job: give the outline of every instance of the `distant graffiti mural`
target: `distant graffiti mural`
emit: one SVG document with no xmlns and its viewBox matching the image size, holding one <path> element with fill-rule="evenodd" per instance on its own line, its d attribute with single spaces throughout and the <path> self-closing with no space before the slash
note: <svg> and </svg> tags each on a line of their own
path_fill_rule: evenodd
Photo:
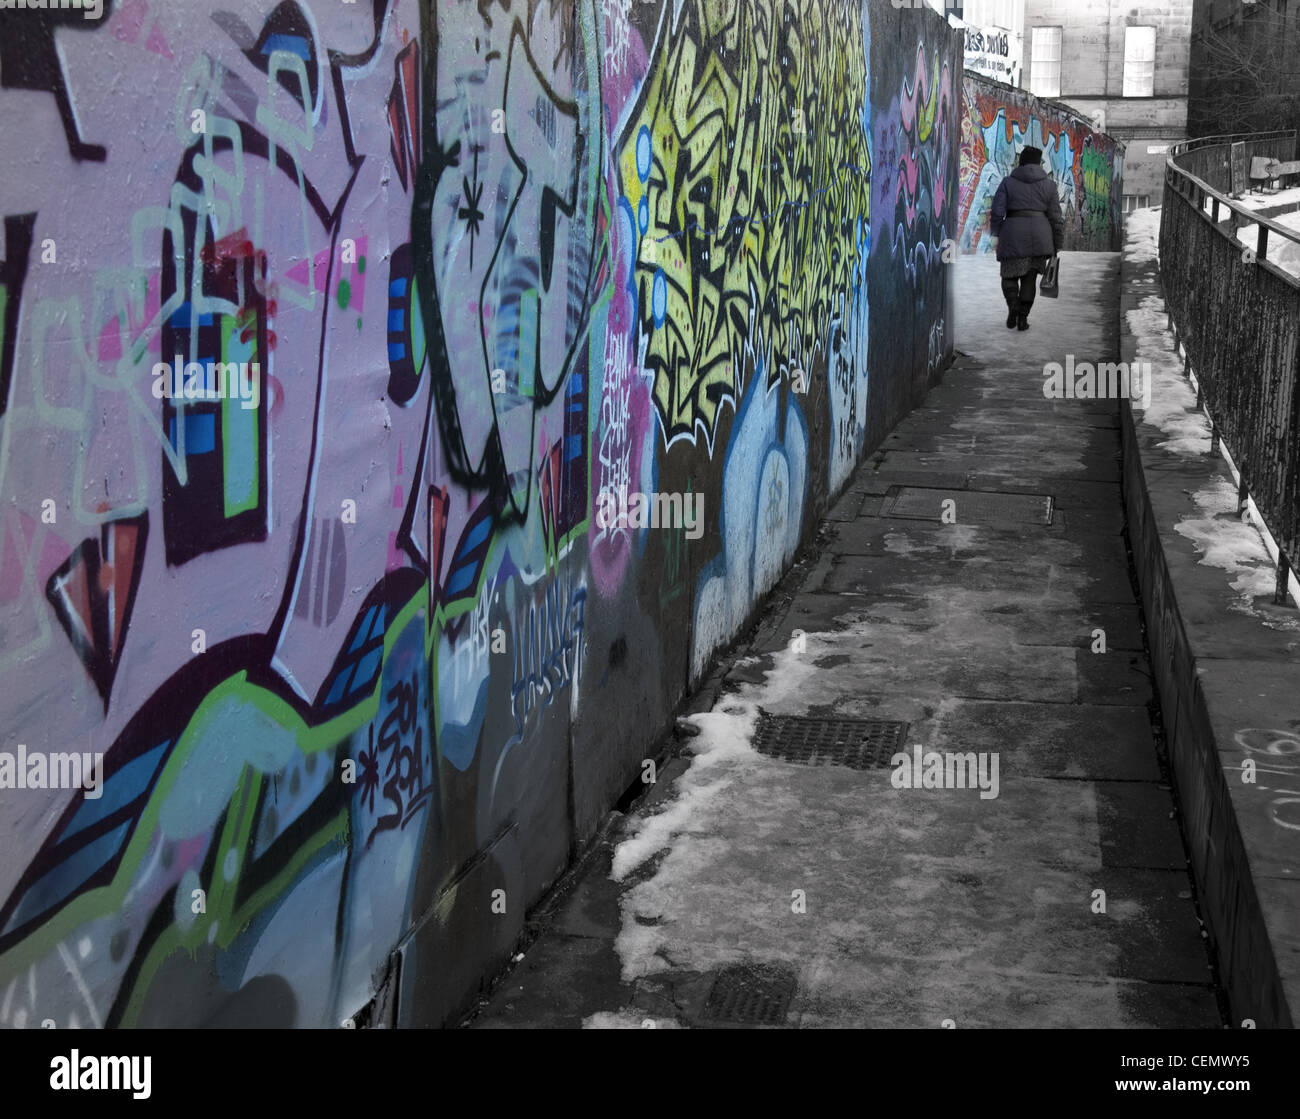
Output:
<svg viewBox="0 0 1300 1119">
<path fill-rule="evenodd" d="M 855 465 L 952 356 L 941 242 L 956 235 L 960 56 L 941 16 L 860 0 L 220 0 L 202 9 L 152 0 L 109 0 L 93 28 L 39 11 L 0 10 L 0 315 L 0 936 L 0 1027 L 320 1026 L 441 1023 L 509 951 L 527 913 L 636 775 L 676 705 L 780 578 Z M 1080 183 L 1100 199 L 1118 178 L 1114 162 L 1078 152 Z"/>
<path fill-rule="evenodd" d="M 1021 149 L 1029 145 L 1043 150 L 1043 167 L 1056 181 L 1066 228 L 1066 250 L 1118 251 L 1122 234 L 1123 146 L 1059 104 L 1044 102 L 1029 94 L 967 74 L 963 84 L 960 192 L 960 252 L 993 252 L 995 243 L 988 230 L 988 219 L 998 184 L 1016 167 Z"/>
</svg>

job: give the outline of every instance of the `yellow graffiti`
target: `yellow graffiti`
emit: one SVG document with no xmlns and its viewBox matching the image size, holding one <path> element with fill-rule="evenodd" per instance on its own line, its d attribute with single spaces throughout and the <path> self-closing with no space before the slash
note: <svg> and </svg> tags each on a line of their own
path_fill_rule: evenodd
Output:
<svg viewBox="0 0 1300 1119">
<path fill-rule="evenodd" d="M 854 229 L 869 216 L 869 154 L 863 121 L 867 89 L 858 6 L 825 0 L 759 0 L 751 3 L 687 0 L 679 23 L 659 52 L 619 152 L 619 172 L 638 233 L 635 278 L 655 403 L 669 441 L 702 428 L 711 445 L 725 401 L 734 401 L 748 378 L 761 370 L 772 384 L 798 370 L 811 377 L 832 323 L 843 311 L 861 262 Z"/>
</svg>

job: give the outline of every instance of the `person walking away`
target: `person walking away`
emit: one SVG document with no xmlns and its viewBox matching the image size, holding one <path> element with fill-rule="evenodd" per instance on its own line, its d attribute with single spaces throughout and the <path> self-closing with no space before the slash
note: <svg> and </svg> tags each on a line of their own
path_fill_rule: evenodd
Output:
<svg viewBox="0 0 1300 1119">
<path fill-rule="evenodd" d="M 1041 168 L 1042 149 L 1027 146 L 1021 152 L 1018 166 L 997 187 L 990 216 L 990 232 L 998 239 L 996 257 L 1000 263 L 1001 285 L 1008 308 L 1007 327 L 1028 330 L 1028 315 L 1035 298 L 1037 277 L 1044 271 L 1054 255 L 1063 250 L 1064 224 L 1055 181 Z"/>
</svg>

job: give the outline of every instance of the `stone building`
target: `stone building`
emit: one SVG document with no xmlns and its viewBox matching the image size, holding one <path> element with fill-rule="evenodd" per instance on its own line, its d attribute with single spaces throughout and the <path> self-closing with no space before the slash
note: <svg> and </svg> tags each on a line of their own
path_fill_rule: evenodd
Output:
<svg viewBox="0 0 1300 1119">
<path fill-rule="evenodd" d="M 1188 136 L 1189 71 L 1193 0 L 1163 0 L 1159 4 L 1112 0 L 1025 0 L 1023 74 L 1022 85 L 1036 95 L 1059 99 L 1093 120 L 1094 124 L 1126 144 L 1124 182 L 1126 210 L 1159 203 L 1168 145 Z"/>
</svg>

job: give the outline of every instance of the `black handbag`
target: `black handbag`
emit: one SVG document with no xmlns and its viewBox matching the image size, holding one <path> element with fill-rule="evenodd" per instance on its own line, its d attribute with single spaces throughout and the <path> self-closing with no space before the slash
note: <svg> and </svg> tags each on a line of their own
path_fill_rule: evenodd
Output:
<svg viewBox="0 0 1300 1119">
<path fill-rule="evenodd" d="M 1059 253 L 1052 256 L 1042 276 L 1040 287 L 1040 295 L 1049 298 L 1059 298 Z"/>
</svg>

